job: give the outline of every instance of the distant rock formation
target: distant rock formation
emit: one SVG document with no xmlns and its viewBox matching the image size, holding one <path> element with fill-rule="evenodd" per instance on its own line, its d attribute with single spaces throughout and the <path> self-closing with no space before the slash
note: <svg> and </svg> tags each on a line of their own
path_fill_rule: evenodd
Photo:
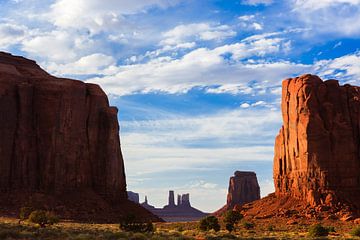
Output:
<svg viewBox="0 0 360 240">
<path fill-rule="evenodd" d="M 288 195 L 304 200 L 312 206 L 321 204 L 334 205 L 340 202 L 346 202 L 360 210 L 360 87 L 348 85 L 340 86 L 337 80 L 322 81 L 319 77 L 312 75 L 304 75 L 300 77 L 284 80 L 282 84 L 282 106 L 283 125 L 275 141 L 274 176 L 275 187 L 277 196 L 284 196 Z"/>
<path fill-rule="evenodd" d="M 96 208 L 89 207 L 86 203 L 104 201 L 102 208 L 106 208 L 108 202 L 117 207 L 121 203 L 131 205 L 127 200 L 126 184 L 123 159 L 120 147 L 119 130 L 117 115 L 117 108 L 109 106 L 108 98 L 98 85 L 85 83 L 80 81 L 53 77 L 40 68 L 34 61 L 0 52 L 0 184 L 0 197 L 1 211 L 6 203 L 10 206 L 23 205 L 28 201 L 27 195 L 35 200 L 34 193 L 39 199 L 53 196 L 54 203 L 62 200 L 70 205 L 80 203 L 84 206 L 72 206 L 76 209 L 83 207 L 96 212 Z M 81 217 L 79 211 L 72 213 L 67 210 L 67 217 Z M 72 200 L 74 196 L 83 197 L 82 201 Z M 138 208 L 133 206 L 145 214 L 152 215 Z M 44 205 L 51 205 L 48 201 Z"/>
<path fill-rule="evenodd" d="M 236 171 L 233 177 L 230 178 L 227 199 L 227 204 L 228 208 L 232 209 L 236 205 L 241 205 L 260 199 L 260 189 L 255 172 Z"/>
<path fill-rule="evenodd" d="M 230 177 L 229 184 L 227 199 L 226 205 L 214 213 L 215 215 L 219 215 L 226 211 L 234 208 L 235 207 L 239 207 L 247 203 L 260 199 L 260 189 L 255 172 L 241 171 L 236 171 L 232 177 Z"/>
<path fill-rule="evenodd" d="M 140 203 L 139 194 L 131 191 L 127 191 L 128 199 L 129 200 L 131 201 L 139 204 Z"/>
<path fill-rule="evenodd" d="M 140 204 L 142 206 L 150 211 L 164 220 L 168 222 L 193 221 L 199 220 L 200 219 L 207 215 L 207 214 L 191 206 L 190 201 L 190 194 L 177 195 L 177 205 L 175 205 L 174 198 L 174 191 L 170 190 L 168 200 L 168 204 L 162 208 L 156 208 L 148 203 L 147 197 L 145 197 L 145 202 Z"/>
</svg>

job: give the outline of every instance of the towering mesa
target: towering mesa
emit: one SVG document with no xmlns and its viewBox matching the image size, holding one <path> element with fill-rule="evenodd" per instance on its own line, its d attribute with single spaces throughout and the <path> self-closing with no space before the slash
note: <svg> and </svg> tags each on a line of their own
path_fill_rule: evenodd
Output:
<svg viewBox="0 0 360 240">
<path fill-rule="evenodd" d="M 55 209 L 61 217 L 94 221 L 119 221 L 119 217 L 131 212 L 145 218 L 159 219 L 138 205 L 127 200 L 126 185 L 123 159 L 120 147 L 117 109 L 110 106 L 106 95 L 98 85 L 84 83 L 80 81 L 53 77 L 40 68 L 34 61 L 0 52 L 0 210 L 0 214 L 12 214 L 21 207 L 28 204 L 37 207 Z"/>
<path fill-rule="evenodd" d="M 126 200 L 126 186 L 124 168 L 119 139 L 119 127 L 117 117 L 117 108 L 109 106 L 107 96 L 98 85 L 84 83 L 80 81 L 56 78 L 43 71 L 34 61 L 4 53 L 0 53 L 0 154 L 0 192 L 6 192 L 19 190 L 24 191 L 58 194 L 85 189 L 90 189 L 107 199 L 114 201 Z"/>
<path fill-rule="evenodd" d="M 313 206 L 322 203 L 330 205 L 339 200 L 356 205 L 359 209 L 360 201 L 360 87 L 346 85 L 340 86 L 337 80 L 328 80 L 324 82 L 316 76 L 310 75 L 305 75 L 296 78 L 284 80 L 282 86 L 282 106 L 283 125 L 275 141 L 274 176 L 275 187 L 277 196 L 289 195 L 306 201 Z"/>
</svg>

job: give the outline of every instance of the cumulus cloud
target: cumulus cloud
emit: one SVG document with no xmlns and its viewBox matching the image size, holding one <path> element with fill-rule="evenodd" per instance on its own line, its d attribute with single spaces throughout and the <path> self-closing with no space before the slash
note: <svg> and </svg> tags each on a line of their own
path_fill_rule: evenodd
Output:
<svg viewBox="0 0 360 240">
<path fill-rule="evenodd" d="M 16 24 L 7 22 L 0 22 L 0 44 L 2 49 L 5 49 L 11 45 L 17 44 L 21 42 L 25 37 L 28 30 L 26 26 Z"/>
<path fill-rule="evenodd" d="M 299 20 L 301 20 L 305 25 L 313 30 L 311 33 L 312 35 L 325 34 L 332 34 L 352 37 L 360 35 L 360 28 L 358 27 L 360 23 L 360 0 L 319 0 L 321 1 L 313 0 L 294 0 L 292 3 L 293 10 L 297 15 Z"/>
<path fill-rule="evenodd" d="M 179 191 L 190 192 L 194 200 L 194 205 L 206 210 L 213 211 L 222 206 L 225 202 L 228 180 L 228 176 L 224 176 L 224 180 L 216 183 L 212 182 L 208 174 L 218 169 L 231 168 L 235 166 L 243 166 L 248 162 L 269 162 L 270 166 L 273 156 L 273 139 L 281 125 L 281 112 L 262 107 L 264 102 L 259 101 L 250 108 L 246 109 L 239 108 L 234 110 L 219 112 L 211 115 L 201 116 L 172 116 L 172 118 L 136 121 L 121 121 L 121 127 L 126 130 L 121 135 L 123 153 L 125 157 L 130 189 L 150 195 L 152 202 L 161 207 L 166 199 L 166 195 L 169 188 Z M 157 186 L 153 191 L 148 188 L 144 189 L 137 179 L 160 176 L 165 180 L 170 173 L 180 171 L 184 177 L 179 183 L 172 182 L 170 186 L 164 187 L 162 192 Z M 260 181 L 263 196 L 273 191 L 273 186 L 271 182 Z M 199 179 L 192 177 L 190 182 L 184 183 L 185 176 L 191 176 L 191 171 L 196 171 L 196 176 L 207 176 Z M 223 198 L 210 196 L 214 194 L 222 194 Z M 212 200 L 206 203 L 202 202 L 206 197 Z"/>
<path fill-rule="evenodd" d="M 323 60 L 316 63 L 315 66 L 316 72 L 321 76 L 325 78 L 336 78 L 343 81 L 344 83 L 348 83 L 359 84 L 360 74 L 360 52 L 355 52 L 357 53 L 347 55 L 337 58 L 329 60 Z"/>
<path fill-rule="evenodd" d="M 63 28 L 68 28 L 87 29 L 94 33 L 101 31 L 112 30 L 121 27 L 124 19 L 123 15 L 138 13 L 154 6 L 165 8 L 173 5 L 177 3 L 177 0 L 134 0 L 130 1 L 124 0 L 109 0 L 105 1 L 97 0 L 79 0 L 75 1 L 69 0 L 57 0 L 51 6 L 51 10 L 47 17 L 57 26 Z"/>
<path fill-rule="evenodd" d="M 194 40 L 201 40 L 205 41 L 216 40 L 221 40 L 225 38 L 236 36 L 236 32 L 231 29 L 228 25 L 221 25 L 206 23 L 194 23 L 192 24 L 184 25 L 180 25 L 168 31 L 163 33 L 164 40 L 159 43 L 162 45 L 175 45 Z"/>
<path fill-rule="evenodd" d="M 171 93 L 185 92 L 196 86 L 227 85 L 240 90 L 245 87 L 248 82 L 254 79 L 265 82 L 268 80 L 278 80 L 290 75 L 301 73 L 309 69 L 309 66 L 282 61 L 280 62 L 265 62 L 249 61 L 244 63 L 242 60 L 246 58 L 256 57 L 263 57 L 269 54 L 287 51 L 289 47 L 289 43 L 284 39 L 277 37 L 267 37 L 274 35 L 268 34 L 268 36 L 255 36 L 247 38 L 238 43 L 221 46 L 213 49 L 201 48 L 196 49 L 186 54 L 179 59 L 168 57 L 159 57 L 142 64 L 119 66 L 116 74 L 103 77 L 90 79 L 89 82 L 100 83 L 107 92 L 119 95 L 130 94 L 134 92 L 142 92 L 161 91 Z"/>
<path fill-rule="evenodd" d="M 113 69 L 115 68 L 115 63 L 116 63 L 115 59 L 111 56 L 99 53 L 89 55 L 85 56 L 76 61 L 71 63 L 61 64 L 51 63 L 47 66 L 47 70 L 51 71 L 53 74 L 60 75 L 80 75 L 103 74 L 111 74 Z"/>
</svg>

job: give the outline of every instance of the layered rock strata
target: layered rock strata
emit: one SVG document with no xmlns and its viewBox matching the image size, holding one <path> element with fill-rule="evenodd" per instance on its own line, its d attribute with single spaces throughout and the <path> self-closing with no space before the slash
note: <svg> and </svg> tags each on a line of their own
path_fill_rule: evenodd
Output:
<svg viewBox="0 0 360 240">
<path fill-rule="evenodd" d="M 360 205 L 360 87 L 348 85 L 341 86 L 337 80 L 322 81 L 319 77 L 312 75 L 304 75 L 300 77 L 284 80 L 282 84 L 282 100 L 281 104 L 283 123 L 275 142 L 274 171 L 274 181 L 277 196 L 284 196 L 288 195 L 305 201 L 313 206 L 321 204 L 332 205 L 342 202 L 347 202 L 359 209 Z"/>
<path fill-rule="evenodd" d="M 260 189 L 255 172 L 236 171 L 229 181 L 229 186 L 227 198 L 227 206 L 230 210 L 236 205 L 241 205 L 260 199 Z"/>
<path fill-rule="evenodd" d="M 0 52 L 0 194 L 0 211 L 5 209 L 4 205 L 13 206 L 27 204 L 36 199 L 48 206 L 53 205 L 45 199 L 51 198 L 54 206 L 64 208 L 70 205 L 77 209 L 84 207 L 84 211 L 95 211 L 97 205 L 103 213 L 107 207 L 111 213 L 113 207 L 119 206 L 122 201 L 129 209 L 134 208 L 146 215 L 147 211 L 143 211 L 127 202 L 126 184 L 123 159 L 120 147 L 119 130 L 117 115 L 117 108 L 109 106 L 108 98 L 101 88 L 97 85 L 74 80 L 53 77 L 40 68 L 34 61 Z M 102 207 L 98 205 L 103 201 Z"/>
</svg>

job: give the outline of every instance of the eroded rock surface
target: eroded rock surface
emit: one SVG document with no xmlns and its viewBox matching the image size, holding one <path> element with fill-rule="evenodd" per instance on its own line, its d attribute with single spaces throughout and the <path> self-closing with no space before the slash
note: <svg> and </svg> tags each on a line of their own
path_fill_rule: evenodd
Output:
<svg viewBox="0 0 360 240">
<path fill-rule="evenodd" d="M 312 206 L 323 204 L 331 206 L 343 202 L 349 203 L 356 208 L 360 208 L 360 104 L 360 87 L 348 85 L 340 86 L 337 80 L 322 81 L 319 77 L 312 75 L 304 75 L 300 77 L 284 80 L 282 86 L 282 109 L 283 125 L 275 141 L 274 176 L 275 187 L 277 196 L 289 195 L 304 200 Z"/>
<path fill-rule="evenodd" d="M 236 171 L 232 177 L 230 178 L 227 199 L 227 205 L 228 209 L 232 209 L 236 205 L 241 205 L 260 199 L 260 189 L 255 172 Z"/>
<path fill-rule="evenodd" d="M 75 194 L 83 196 L 85 200 L 92 198 L 94 203 L 99 202 L 98 197 L 107 202 L 115 204 L 127 200 L 126 185 L 123 159 L 120 147 L 117 109 L 110 106 L 106 95 L 98 85 L 85 83 L 80 81 L 53 77 L 40 68 L 34 61 L 0 52 L 0 188 L 1 196 L 0 205 L 6 202 L 10 205 L 23 204 L 27 201 L 24 196 L 36 194 L 47 196 L 56 196 L 53 200 L 65 199 Z M 91 209 L 91 205 L 82 204 Z"/>
</svg>

